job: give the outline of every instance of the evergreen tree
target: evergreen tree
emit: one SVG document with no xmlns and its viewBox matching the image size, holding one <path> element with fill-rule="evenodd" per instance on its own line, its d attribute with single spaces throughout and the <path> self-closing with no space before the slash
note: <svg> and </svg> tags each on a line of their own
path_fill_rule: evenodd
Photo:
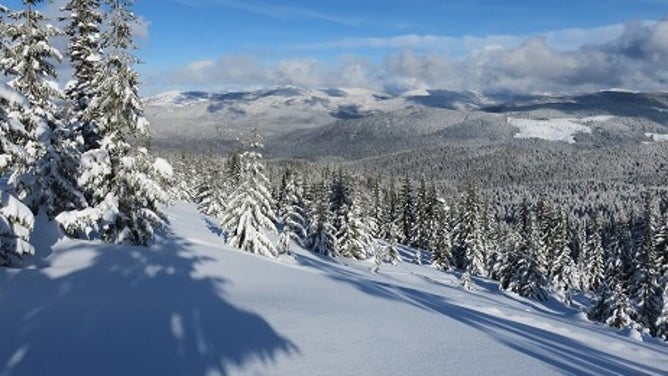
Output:
<svg viewBox="0 0 668 376">
<path fill-rule="evenodd" d="M 2 190 L 0 194 L 0 266 L 15 266 L 23 255 L 35 253 L 29 242 L 30 236 L 33 228 L 34 220 L 32 213 L 23 203 L 9 193 Z M 4 84 L 0 88 L 0 177 L 7 177 L 11 172 L 12 167 L 24 162 L 28 156 L 26 150 L 22 147 L 22 143 L 16 141 L 26 138 L 26 132 L 21 121 L 21 112 L 20 107 L 27 105 L 26 101 L 12 89 Z"/>
<path fill-rule="evenodd" d="M 649 330 L 651 334 L 655 334 L 656 330 L 655 324 L 662 311 L 663 305 L 662 297 L 663 291 L 659 274 L 659 265 L 654 244 L 654 217 L 652 205 L 653 201 L 650 195 L 646 193 L 644 208 L 644 229 L 642 245 L 637 248 L 634 260 L 635 269 L 630 281 L 630 295 L 635 305 L 636 315 L 633 319 Z"/>
<path fill-rule="evenodd" d="M 285 186 L 283 190 L 284 209 L 281 214 L 279 221 L 282 227 L 281 232 L 281 237 L 279 241 L 279 249 L 280 253 L 290 253 L 290 248 L 289 246 L 290 240 L 295 240 L 301 245 L 305 245 L 306 235 L 306 208 L 303 193 L 303 188 L 298 177 L 290 173 L 286 178 Z"/>
<path fill-rule="evenodd" d="M 265 256 L 278 256 L 278 251 L 265 235 L 264 231 L 275 232 L 276 219 L 273 211 L 274 203 L 269 188 L 270 184 L 264 173 L 265 167 L 262 161 L 262 156 L 259 151 L 263 147 L 258 135 L 254 135 L 248 146 L 248 150 L 240 155 L 241 169 L 240 184 L 230 197 L 220 227 L 228 231 L 228 244 L 239 249 Z"/>
<path fill-rule="evenodd" d="M 375 238 L 380 239 L 384 237 L 383 222 L 385 219 L 386 208 L 386 204 L 384 198 L 383 190 L 381 188 L 381 179 L 379 175 L 372 180 L 371 185 L 371 194 L 372 200 L 371 213 L 373 221 L 375 225 L 372 234 Z"/>
<path fill-rule="evenodd" d="M 94 82 L 97 73 L 99 69 L 102 56 L 100 34 L 103 17 L 100 11 L 100 0 L 70 0 L 60 9 L 67 14 L 60 20 L 68 22 L 64 32 L 69 37 L 68 52 L 69 59 L 73 70 L 72 79 L 64 91 L 70 103 L 70 115 L 71 131 L 81 138 L 79 141 L 81 150 L 83 152 L 96 148 L 99 134 L 94 130 L 95 124 L 85 120 L 88 107 L 92 99 L 96 96 Z"/>
<path fill-rule="evenodd" d="M 456 261 L 457 267 L 463 269 L 472 275 L 486 275 L 485 264 L 486 248 L 485 250 L 486 242 L 481 215 L 482 211 L 479 200 L 476 185 L 471 182 L 459 206 L 459 217 L 455 226 L 452 231 L 452 251 Z"/>
<path fill-rule="evenodd" d="M 526 200 L 522 205 L 520 217 L 522 242 L 518 243 L 519 247 L 511 251 L 516 253 L 516 258 L 514 261 L 514 273 L 508 285 L 508 289 L 522 296 L 540 300 L 547 300 L 546 286 L 547 286 L 546 272 L 543 267 L 544 263 L 541 260 L 541 254 L 544 253 L 544 247 L 534 219 Z"/>
<path fill-rule="evenodd" d="M 199 209 L 203 214 L 217 218 L 222 217 L 226 207 L 225 179 L 220 173 L 217 165 L 207 164 L 202 166 L 199 173 L 202 178 L 196 185 L 195 192 L 195 200 Z"/>
<path fill-rule="evenodd" d="M 586 279 L 584 283 L 590 290 L 595 291 L 600 288 L 604 280 L 605 274 L 604 254 L 600 226 L 595 218 L 588 225 L 588 234 L 585 252 L 585 263 L 583 266 L 583 277 Z"/>
<path fill-rule="evenodd" d="M 342 257 L 351 258 L 361 260 L 366 259 L 372 250 L 373 240 L 368 222 L 362 215 L 360 211 L 359 193 L 357 193 L 348 206 L 342 210 L 345 214 L 341 221 L 341 226 L 336 235 L 339 251 Z"/>
<path fill-rule="evenodd" d="M 406 245 L 413 245 L 414 239 L 414 234 L 413 232 L 415 224 L 415 210 L 412 189 L 411 182 L 407 174 L 405 175 L 399 195 L 399 207 L 400 223 L 402 234 L 401 242 Z"/>
<path fill-rule="evenodd" d="M 637 326 L 633 320 L 634 313 L 633 308 L 621 281 L 623 277 L 623 266 L 621 258 L 621 247 L 615 246 L 610 253 L 606 265 L 606 278 L 598 292 L 598 297 L 595 305 L 589 310 L 588 315 L 589 319 L 603 322 L 610 326 L 621 328 Z"/>
<path fill-rule="evenodd" d="M 27 137 L 26 150 L 33 159 L 33 163 L 16 166 L 15 184 L 20 198 L 36 213 L 43 207 L 52 219 L 59 213 L 84 207 L 86 203 L 76 184 L 76 162 L 78 158 L 76 144 L 69 129 L 65 125 L 55 101 L 62 99 L 62 94 L 57 88 L 55 67 L 54 62 L 63 60 L 60 52 L 50 44 L 53 37 L 61 34 L 58 30 L 45 22 L 49 20 L 35 8 L 43 0 L 23 0 L 25 7 L 22 11 L 9 13 L 14 22 L 7 29 L 9 43 L 4 67 L 12 78 L 9 84 L 26 98 L 30 106 L 23 106 L 22 120 Z"/>
<path fill-rule="evenodd" d="M 384 192 L 384 200 L 385 204 L 381 219 L 379 222 L 379 226 L 382 232 L 381 237 L 389 241 L 396 238 L 397 241 L 400 241 L 401 236 L 400 232 L 401 230 L 399 226 L 400 218 L 399 208 L 397 194 L 395 188 L 395 180 L 393 176 L 390 180 L 388 188 Z"/>
<path fill-rule="evenodd" d="M 668 278 L 664 276 L 663 283 L 663 291 L 661 299 L 661 310 L 656 319 L 654 324 L 655 328 L 655 332 L 658 337 L 668 341 Z"/>
<path fill-rule="evenodd" d="M 449 209 L 445 203 L 445 202 L 437 198 L 436 201 L 437 203 L 434 208 L 434 226 L 432 242 L 432 256 L 431 265 L 437 269 L 447 271 L 452 269 L 452 263 L 453 263 L 451 251 L 452 246 L 450 240 L 451 240 L 450 231 Z"/>
<path fill-rule="evenodd" d="M 78 183 L 84 190 L 89 207 L 83 210 L 63 213 L 57 219 L 69 234 L 81 237 L 96 237 L 109 242 L 126 242 L 145 246 L 153 237 L 155 229 L 164 225 L 164 216 L 161 206 L 169 199 L 157 182 L 166 178 L 171 169 L 165 161 L 160 159 L 153 160 L 145 148 L 136 148 L 137 152 L 133 154 L 130 142 L 136 143 L 148 136 L 147 122 L 143 116 L 142 104 L 138 94 L 139 77 L 132 67 L 139 61 L 128 51 L 133 48 L 131 24 L 137 20 L 130 9 L 132 0 L 107 0 L 111 10 L 107 16 L 108 24 L 102 36 L 102 47 L 106 50 L 90 90 L 94 95 L 88 106 L 83 120 L 95 125 L 91 130 L 91 139 L 97 140 L 94 147 L 82 155 Z"/>
<path fill-rule="evenodd" d="M 426 179 L 422 176 L 419 183 L 416 200 L 415 211 L 415 220 L 414 227 L 412 231 L 415 238 L 415 246 L 421 250 L 430 250 L 431 244 L 432 228 L 434 219 L 433 214 L 434 201 L 435 197 L 432 197 L 430 192 L 427 186 Z"/>
<path fill-rule="evenodd" d="M 307 244 L 311 251 L 332 257 L 337 257 L 339 253 L 336 235 L 336 229 L 333 224 L 332 214 L 330 210 L 329 195 L 329 191 L 324 181 L 313 189 L 313 201 L 312 210 L 310 216 L 311 220 L 308 230 Z"/>
</svg>

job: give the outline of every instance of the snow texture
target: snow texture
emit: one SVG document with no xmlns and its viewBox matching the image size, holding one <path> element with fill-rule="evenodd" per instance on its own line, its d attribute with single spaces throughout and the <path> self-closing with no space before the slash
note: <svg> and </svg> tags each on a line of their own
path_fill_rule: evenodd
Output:
<svg viewBox="0 0 668 376">
<path fill-rule="evenodd" d="M 529 119 L 524 119 L 508 117 L 508 125 L 518 128 L 519 132 L 515 134 L 515 138 L 535 138 L 552 141 L 561 141 L 569 143 L 575 143 L 574 135 L 578 133 L 591 133 L 590 124 L 595 123 L 605 122 L 615 118 L 611 116 L 594 116 L 582 118 L 566 118 L 541 120 Z"/>
<path fill-rule="evenodd" d="M 346 260 L 346 264 L 294 247 L 294 256 L 271 259 L 233 249 L 223 244 L 213 220 L 198 213 L 193 205 L 178 204 L 167 212 L 173 228 L 148 249 L 67 239 L 52 228 L 38 228 L 35 232 L 45 257 L 35 260 L 34 270 L 0 270 L 0 375 L 126 375 L 452 375 L 463 374 L 524 375 L 613 375 L 666 374 L 668 370 L 668 345 L 640 334 L 625 332 L 583 320 L 581 312 L 553 301 L 539 303 L 498 291 L 497 284 L 472 276 L 476 291 L 470 293 L 460 288 L 457 275 L 406 262 L 385 266 L 376 274 L 368 269 L 374 262 Z M 402 258 L 407 261 L 414 256 L 402 248 Z"/>
</svg>

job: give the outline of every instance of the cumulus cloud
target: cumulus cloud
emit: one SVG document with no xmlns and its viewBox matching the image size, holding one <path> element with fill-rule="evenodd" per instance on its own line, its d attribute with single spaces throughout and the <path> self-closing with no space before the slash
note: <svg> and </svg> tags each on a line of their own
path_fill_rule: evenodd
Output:
<svg viewBox="0 0 668 376">
<path fill-rule="evenodd" d="M 387 39 L 360 39 L 340 41 L 338 47 L 352 48 L 375 46 L 394 49 L 381 63 L 373 63 L 360 57 L 348 56 L 333 63 L 310 58 L 294 58 L 271 62 L 256 56 L 248 55 L 225 56 L 218 59 L 192 63 L 187 67 L 148 80 L 150 84 L 170 87 L 216 89 L 289 84 L 310 87 L 362 87 L 396 92 L 418 88 L 434 88 L 458 90 L 533 92 L 570 92 L 617 88 L 637 90 L 667 90 L 668 83 L 668 18 L 657 22 L 637 22 L 594 29 L 590 35 L 580 29 L 569 29 L 521 39 L 507 36 L 495 36 L 480 38 L 465 38 L 407 36 Z M 451 52 L 458 48 L 467 52 L 462 54 Z M 334 48 L 322 44 L 319 48 Z"/>
</svg>

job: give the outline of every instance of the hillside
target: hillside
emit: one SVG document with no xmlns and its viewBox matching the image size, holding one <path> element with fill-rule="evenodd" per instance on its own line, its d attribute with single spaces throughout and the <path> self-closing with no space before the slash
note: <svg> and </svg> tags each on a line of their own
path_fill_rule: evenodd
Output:
<svg viewBox="0 0 668 376">
<path fill-rule="evenodd" d="M 495 283 L 476 279 L 476 290 L 469 293 L 460 287 L 456 275 L 409 263 L 410 254 L 397 266 L 383 265 L 379 274 L 372 273 L 368 262 L 333 260 L 298 250 L 294 258 L 266 259 L 228 248 L 217 234 L 216 223 L 198 213 L 191 205 L 178 204 L 168 210 L 171 228 L 149 249 L 68 240 L 53 225 L 41 219 L 35 232 L 38 255 L 27 270 L 0 269 L 0 316 L 2 375 L 64 374 L 127 375 L 170 374 L 211 375 L 437 375 L 462 374 L 529 375 L 575 374 L 582 375 L 641 374 L 665 374 L 668 370 L 668 345 L 659 341 L 588 322 L 576 308 L 567 308 L 552 300 L 542 304 L 499 291 Z"/>
<path fill-rule="evenodd" d="M 471 92 L 456 93 L 444 90 L 417 91 L 394 95 L 358 89 L 319 90 L 284 87 L 274 89 L 222 94 L 171 92 L 147 98 L 146 114 L 151 123 L 152 145 L 164 154 L 199 153 L 224 156 L 240 146 L 239 140 L 256 128 L 264 137 L 265 153 L 268 158 L 277 160 L 302 159 L 314 162 L 341 162 L 387 174 L 420 176 L 424 175 L 453 186 L 470 177 L 495 184 L 509 177 L 496 177 L 498 172 L 521 169 L 511 175 L 531 176 L 533 182 L 559 175 L 570 180 L 592 177 L 591 156 L 597 161 L 595 175 L 597 179 L 633 182 L 646 171 L 661 171 L 668 154 L 660 143 L 668 137 L 668 94 L 605 92 L 572 96 L 486 96 Z M 545 163 L 562 167 L 545 169 Z M 625 157 L 620 164 L 619 155 L 629 156 L 630 164 Z M 642 183 L 655 183 L 643 178 Z"/>
</svg>

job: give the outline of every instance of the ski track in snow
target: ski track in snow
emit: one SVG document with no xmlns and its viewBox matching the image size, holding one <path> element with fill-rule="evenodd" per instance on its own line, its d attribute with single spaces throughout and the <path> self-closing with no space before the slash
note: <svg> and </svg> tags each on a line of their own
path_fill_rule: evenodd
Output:
<svg viewBox="0 0 668 376">
<path fill-rule="evenodd" d="M 149 249 L 77 241 L 61 238 L 41 239 L 53 247 L 46 259 L 27 270 L 0 270 L 0 375 L 120 375 L 411 375 L 489 374 L 500 375 L 550 375 L 557 374 L 602 375 L 668 374 L 668 345 L 652 338 L 637 341 L 612 328 L 582 320 L 578 309 L 565 307 L 554 300 L 542 304 L 498 290 L 496 283 L 474 277 L 475 291 L 462 290 L 456 273 L 446 273 L 405 261 L 395 266 L 382 264 L 380 273 L 371 273 L 371 261 L 332 260 L 297 248 L 294 256 L 269 259 L 231 249 L 223 244 L 212 220 L 199 214 L 192 205 L 179 204 L 169 209 L 171 229 Z M 53 229 L 37 229 L 35 234 L 52 233 Z M 402 251 L 405 260 L 411 257 L 407 250 Z"/>
</svg>

